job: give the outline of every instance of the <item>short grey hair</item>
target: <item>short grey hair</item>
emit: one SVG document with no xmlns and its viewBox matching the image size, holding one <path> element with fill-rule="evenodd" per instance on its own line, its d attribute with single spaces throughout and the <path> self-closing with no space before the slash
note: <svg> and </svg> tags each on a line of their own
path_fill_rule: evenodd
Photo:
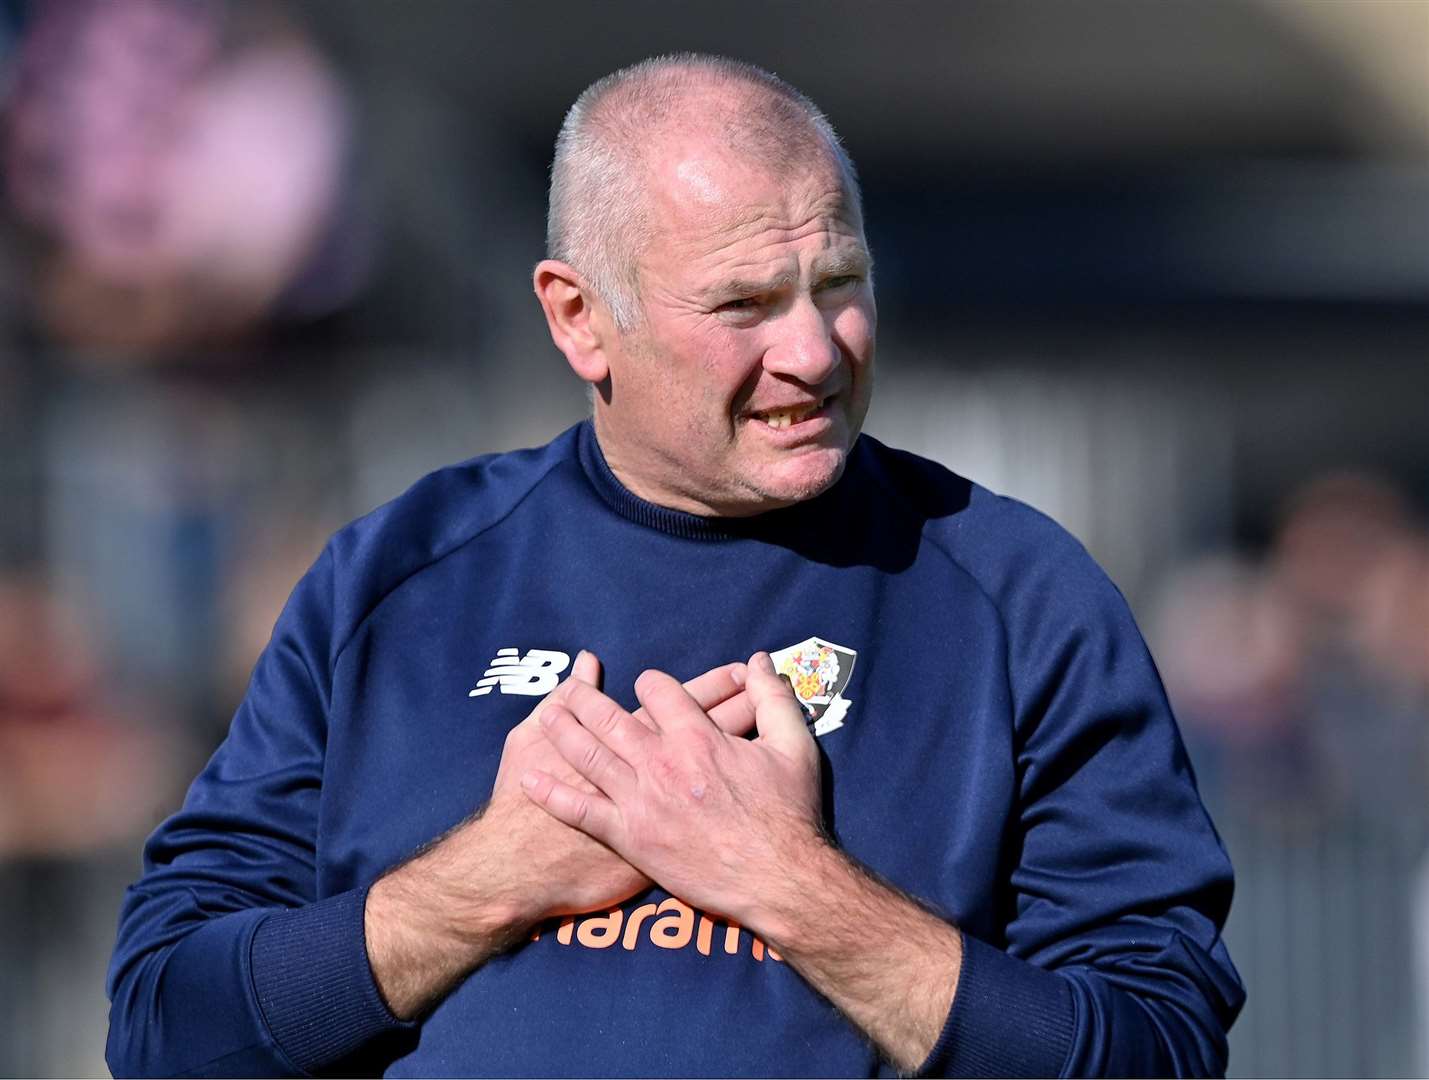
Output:
<svg viewBox="0 0 1429 1080">
<path fill-rule="evenodd" d="M 722 144 L 780 172 L 825 155 L 841 171 L 850 207 L 861 218 L 861 197 L 855 168 L 830 122 L 810 99 L 776 75 L 749 63 L 713 55 L 681 53 L 650 58 L 605 76 L 586 88 L 567 112 L 557 139 L 550 180 L 547 226 L 547 257 L 565 262 L 582 274 L 611 312 L 618 329 L 625 331 L 640 325 L 643 316 L 637 260 L 650 236 L 646 154 L 661 129 L 683 118 L 693 90 L 734 90 L 739 109 L 700 117 L 719 125 Z"/>
</svg>

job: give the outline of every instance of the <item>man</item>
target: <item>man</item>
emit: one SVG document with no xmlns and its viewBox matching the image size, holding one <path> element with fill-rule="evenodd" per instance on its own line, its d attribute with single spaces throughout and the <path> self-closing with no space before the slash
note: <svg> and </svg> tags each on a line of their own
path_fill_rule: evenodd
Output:
<svg viewBox="0 0 1429 1080">
<path fill-rule="evenodd" d="M 593 418 L 545 447 L 444 469 L 337 536 L 291 598 L 225 744 L 146 849 L 146 874 L 127 897 L 111 977 L 110 1065 L 118 1072 L 371 1071 L 455 1074 L 1215 1073 L 1225 1068 L 1225 1032 L 1243 996 L 1219 935 L 1231 889 L 1229 866 L 1204 813 L 1151 662 L 1119 596 L 1073 540 L 1036 513 L 858 434 L 870 399 L 875 323 L 870 263 L 853 169 L 827 122 L 801 94 L 760 70 L 712 57 L 649 60 L 594 84 L 567 115 L 553 165 L 548 254 L 533 277 L 555 344 L 595 393 Z"/>
</svg>

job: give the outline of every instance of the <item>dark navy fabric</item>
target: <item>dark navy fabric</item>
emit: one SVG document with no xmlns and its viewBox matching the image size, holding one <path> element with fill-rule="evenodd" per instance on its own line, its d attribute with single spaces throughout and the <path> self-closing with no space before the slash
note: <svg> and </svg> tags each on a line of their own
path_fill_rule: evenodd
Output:
<svg viewBox="0 0 1429 1080">
<path fill-rule="evenodd" d="M 827 826 L 846 852 L 963 929 L 966 955 L 955 1003 L 924 1073 L 954 1075 L 1218 1074 L 1226 1068 L 1226 1031 L 1244 997 L 1219 933 L 1231 898 L 1231 868 L 1203 808 L 1155 669 L 1123 599 L 1076 541 L 1044 516 L 864 435 L 840 483 L 816 500 L 743 521 L 704 519 L 639 501 L 608 470 L 587 421 L 543 448 L 477 459 L 427 476 L 402 497 L 339 532 L 293 593 L 224 742 L 174 815 L 147 842 L 144 875 L 126 894 L 110 976 L 109 1064 L 116 1074 L 661 1075 L 893 1075 L 862 1035 L 750 933 L 688 909 L 656 888 L 608 912 L 541 928 L 538 937 L 478 970 L 418 1025 L 395 1022 L 374 987 L 361 931 L 365 890 L 380 874 L 475 810 L 490 793 L 505 736 L 538 698 L 497 691 L 468 696 L 500 650 L 595 651 L 606 664 L 606 691 L 633 708 L 633 679 L 650 666 L 686 679 L 720 664 L 818 637 L 855 653 L 842 726 L 821 736 Z M 826 898 L 809 895 L 806 917 L 817 924 Z"/>
</svg>

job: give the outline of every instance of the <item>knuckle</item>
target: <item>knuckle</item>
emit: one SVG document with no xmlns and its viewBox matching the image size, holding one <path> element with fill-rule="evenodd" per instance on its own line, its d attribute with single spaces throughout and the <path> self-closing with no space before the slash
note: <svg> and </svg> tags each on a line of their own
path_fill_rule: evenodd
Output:
<svg viewBox="0 0 1429 1080">
<path fill-rule="evenodd" d="M 594 713 L 591 719 L 591 725 L 604 733 L 612 732 L 619 724 L 619 714 L 618 707 L 613 702 L 605 705 L 598 711 Z"/>
<path fill-rule="evenodd" d="M 662 756 L 650 762 L 650 773 L 660 786 L 671 789 L 682 787 L 687 771 L 678 763 L 666 756 Z"/>
<path fill-rule="evenodd" d="M 712 730 L 697 729 L 684 732 L 685 752 L 694 758 L 701 759 L 713 758 L 717 755 L 721 748 L 720 744 Z"/>
<path fill-rule="evenodd" d="M 586 747 L 580 755 L 582 771 L 589 773 L 601 771 L 606 763 L 606 757 L 602 747 L 597 743 Z"/>
</svg>

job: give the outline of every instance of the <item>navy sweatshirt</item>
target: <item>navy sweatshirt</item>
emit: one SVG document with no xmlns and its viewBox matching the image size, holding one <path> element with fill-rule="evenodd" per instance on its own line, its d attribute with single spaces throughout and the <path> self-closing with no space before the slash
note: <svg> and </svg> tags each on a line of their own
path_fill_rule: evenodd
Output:
<svg viewBox="0 0 1429 1080">
<path fill-rule="evenodd" d="M 843 850 L 962 929 L 966 951 L 954 1007 L 923 1071 L 932 1074 L 1209 1074 L 1225 1070 L 1227 1030 L 1244 996 L 1219 933 L 1231 897 L 1231 868 L 1200 800 L 1155 669 L 1123 599 L 1076 541 L 1048 519 L 923 460 L 861 437 L 840 483 L 817 499 L 744 521 L 703 518 L 651 505 L 628 492 L 608 469 L 587 421 L 540 449 L 487 457 L 431 474 L 398 499 L 339 532 L 292 594 L 225 740 L 174 815 L 147 842 L 143 877 L 126 893 L 110 975 L 109 1064 L 116 1074 L 386 1073 L 390 1075 L 893 1075 L 868 1042 L 763 942 L 654 888 L 613 909 L 542 926 L 529 942 L 481 967 L 419 1024 L 396 1022 L 376 991 L 364 948 L 365 891 L 377 877 L 480 806 L 491 790 L 504 738 L 584 647 L 605 661 L 607 692 L 632 708 L 635 675 L 652 666 L 684 679 L 765 648 L 794 676 L 819 736 L 827 827 Z M 818 923 L 823 897 L 808 896 L 807 918 Z"/>
</svg>

